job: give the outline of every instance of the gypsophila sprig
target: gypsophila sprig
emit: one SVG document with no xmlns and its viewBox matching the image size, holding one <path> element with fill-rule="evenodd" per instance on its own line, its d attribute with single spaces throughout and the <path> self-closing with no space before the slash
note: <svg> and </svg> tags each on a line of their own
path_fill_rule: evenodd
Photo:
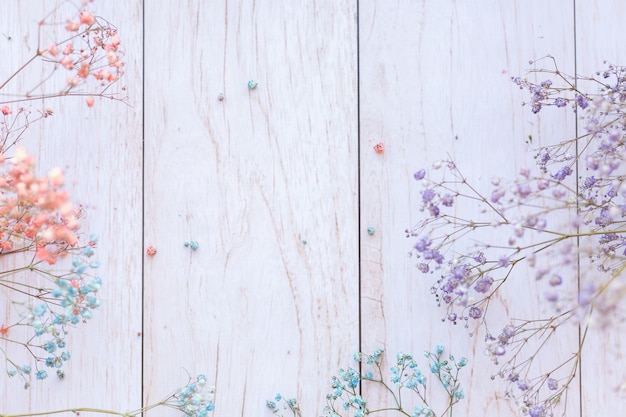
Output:
<svg viewBox="0 0 626 417">
<path fill-rule="evenodd" d="M 419 271 L 436 279 L 431 290 L 438 305 L 445 308 L 444 320 L 454 324 L 461 323 L 473 333 L 478 325 L 484 329 L 485 352 L 497 367 L 495 375 L 508 381 L 507 396 L 514 398 L 524 414 L 536 417 L 552 415 L 557 404 L 561 404 L 576 373 L 583 345 L 590 331 L 611 331 L 616 309 L 623 301 L 625 291 L 623 271 L 626 265 L 626 187 L 624 174 L 626 117 L 626 69 L 612 65 L 590 77 L 571 77 L 560 71 L 551 56 L 532 64 L 550 63 L 550 69 L 534 69 L 525 77 L 513 77 L 512 81 L 531 96 L 528 104 L 534 114 L 550 107 L 575 112 L 585 130 L 583 135 L 535 150 L 536 169 L 522 168 L 515 179 L 508 181 L 493 176 L 489 189 L 475 187 L 452 159 L 437 162 L 429 169 L 421 168 L 413 175 L 422 189 L 420 208 L 424 218 L 414 227 L 407 230 L 407 236 L 413 239 L 412 255 Z M 524 280 L 541 293 L 542 303 L 551 307 L 544 311 L 537 311 L 538 316 L 523 318 L 509 318 L 509 323 L 494 328 L 488 324 L 491 303 L 513 279 Z M 559 329 L 568 323 L 581 326 L 581 336 L 571 348 L 572 354 L 539 371 L 536 361 L 561 333 Z M 459 217 L 460 207 L 480 207 L 471 218 Z"/>
<path fill-rule="evenodd" d="M 301 412 L 297 401 L 295 398 L 291 398 L 285 399 L 281 394 L 277 393 L 273 400 L 267 400 L 266 405 L 273 413 L 281 417 L 283 410 L 289 410 L 294 417 L 301 417 Z"/>
<path fill-rule="evenodd" d="M 92 234 L 85 242 L 79 231 L 79 220 L 82 214 L 81 208 L 76 208 L 69 200 L 69 194 L 63 188 L 63 172 L 55 168 L 47 176 L 39 177 L 35 171 L 34 158 L 19 147 L 12 158 L 1 163 L 6 172 L 0 172 L 0 257 L 7 265 L 10 261 L 12 268 L 0 271 L 0 290 L 3 297 L 10 302 L 11 309 L 4 314 L 11 320 L 0 325 L 0 340 L 6 341 L 0 349 L 5 358 L 6 370 L 8 377 L 19 375 L 28 388 L 33 372 L 38 380 L 46 379 L 50 373 L 45 368 L 50 368 L 60 377 L 64 377 L 63 366 L 71 357 L 66 341 L 67 328 L 88 321 L 92 316 L 92 312 L 101 305 L 98 294 L 102 281 L 97 272 L 99 264 L 94 255 L 98 237 Z M 25 363 L 12 359 L 18 348 L 28 353 L 34 363 Z"/>
<path fill-rule="evenodd" d="M 214 398 L 215 388 L 207 384 L 207 379 L 205 375 L 199 375 L 194 381 L 190 381 L 186 386 L 178 390 L 165 401 L 161 404 L 179 410 L 184 413 L 185 417 L 206 417 L 214 410 Z"/>
<path fill-rule="evenodd" d="M 459 379 L 459 371 L 467 365 L 467 358 L 462 358 L 458 361 L 451 355 L 444 359 L 444 348 L 438 345 L 433 352 L 425 352 L 429 370 L 425 373 L 432 375 L 438 386 L 442 387 L 447 394 L 447 405 L 438 405 L 441 411 L 437 414 L 435 405 L 429 404 L 427 393 L 427 376 L 419 369 L 417 361 L 409 354 L 397 353 L 395 363 L 390 368 L 387 376 L 383 370 L 383 351 L 379 348 L 371 354 L 358 353 L 354 354 L 355 366 L 340 369 L 337 375 L 332 377 L 331 390 L 326 397 L 327 404 L 322 412 L 325 417 L 353 416 L 358 417 L 386 412 L 397 412 L 408 417 L 423 417 L 452 416 L 453 406 L 465 397 Z M 278 393 L 274 399 L 266 402 L 267 407 L 275 414 L 282 417 L 284 411 L 289 411 L 293 417 L 301 417 L 301 412 L 296 399 L 286 399 Z M 389 397 L 391 405 L 378 406 L 368 403 L 359 393 L 364 384 L 371 384 L 380 387 Z"/>
<path fill-rule="evenodd" d="M 0 294 L 5 301 L 3 313 L 4 321 L 0 323 L 0 351 L 4 358 L 5 370 L 8 377 L 19 377 L 27 389 L 33 380 L 45 380 L 55 374 L 60 378 L 65 377 L 64 364 L 72 358 L 66 337 L 69 329 L 89 320 L 100 305 L 98 292 L 102 284 L 98 271 L 99 264 L 95 255 L 97 236 L 80 232 L 80 220 L 84 213 L 83 207 L 72 204 L 69 192 L 64 189 L 64 171 L 56 167 L 43 177 L 36 172 L 35 158 L 19 145 L 33 123 L 47 119 L 54 114 L 53 108 L 33 109 L 34 104 L 47 99 L 76 96 L 85 98 L 88 108 L 94 105 L 94 97 L 124 100 L 110 89 L 123 74 L 123 52 L 117 28 L 88 9 L 91 2 L 64 1 L 38 22 L 37 48 L 28 49 L 23 62 L 5 62 L 3 66 L 13 72 L 0 82 L 0 256 L 3 266 L 0 270 Z"/>
<path fill-rule="evenodd" d="M 23 417 L 44 415 L 63 414 L 79 415 L 84 412 L 92 414 L 113 415 L 125 417 L 133 417 L 142 415 L 150 410 L 164 407 L 173 409 L 181 412 L 184 417 L 207 417 L 211 415 L 214 408 L 214 398 L 215 390 L 214 386 L 207 384 L 207 378 L 202 373 L 194 379 L 190 379 L 186 385 L 176 390 L 162 400 L 135 410 L 123 412 L 119 411 L 87 407 L 76 407 L 65 409 L 49 411 L 45 413 L 38 413 L 38 412 L 18 414 L 0 414 L 0 417 Z"/>
<path fill-rule="evenodd" d="M 88 107 L 94 106 L 94 97 L 122 100 L 126 99 L 110 89 L 124 74 L 123 50 L 117 28 L 105 19 L 94 14 L 88 8 L 89 2 L 83 2 L 79 5 L 69 0 L 59 4 L 55 9 L 38 22 L 37 44 L 34 52 L 21 63 L 12 63 L 15 71 L 0 83 L 0 95 L 7 99 L 0 99 L 0 109 L 5 117 L 15 112 L 19 116 L 25 112 L 20 103 L 56 97 L 76 96 L 84 98 Z M 43 117 L 51 116 L 54 112 L 48 109 L 39 113 Z M 6 142 L 7 132 L 13 129 L 1 129 Z M 6 126 L 17 126 L 10 118 Z M 21 83 L 22 86 L 18 92 L 14 86 Z M 27 89 L 24 94 L 24 84 Z"/>
</svg>

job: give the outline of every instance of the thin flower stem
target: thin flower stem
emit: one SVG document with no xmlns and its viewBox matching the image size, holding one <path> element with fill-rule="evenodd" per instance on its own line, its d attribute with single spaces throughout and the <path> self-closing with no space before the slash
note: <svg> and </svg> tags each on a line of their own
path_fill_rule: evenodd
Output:
<svg viewBox="0 0 626 417">
<path fill-rule="evenodd" d="M 1 84 L 0 85 L 0 90 L 1 90 L 16 76 L 39 57 L 41 56 L 42 52 L 38 50 L 37 53 L 28 60 L 17 70 Z"/>
<path fill-rule="evenodd" d="M 76 415 L 76 413 L 84 412 L 88 412 L 109 415 L 114 415 L 128 417 L 133 416 L 137 414 L 136 412 L 132 413 L 124 413 L 111 410 L 84 407 L 74 408 L 63 409 L 51 411 L 31 413 L 11 414 L 0 414 L 0 417 L 29 417 L 50 415 L 55 414 L 68 413 L 72 413 Z"/>
<path fill-rule="evenodd" d="M 381 408 L 373 410 L 369 410 L 367 414 L 372 414 L 381 412 L 390 411 L 396 411 L 406 416 L 410 417 L 411 415 L 408 413 L 403 409 L 399 407 L 395 408 L 391 407 L 387 408 Z"/>
</svg>

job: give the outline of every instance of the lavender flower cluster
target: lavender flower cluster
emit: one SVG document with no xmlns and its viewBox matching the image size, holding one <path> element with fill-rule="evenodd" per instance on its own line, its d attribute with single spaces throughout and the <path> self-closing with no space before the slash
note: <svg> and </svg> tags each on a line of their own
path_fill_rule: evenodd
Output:
<svg viewBox="0 0 626 417">
<path fill-rule="evenodd" d="M 472 333 L 483 329 L 485 341 L 485 352 L 498 367 L 496 375 L 510 382 L 506 394 L 515 400 L 524 414 L 533 417 L 549 416 L 567 394 L 567 390 L 576 373 L 583 345 L 589 331 L 612 331 L 615 314 L 623 300 L 624 277 L 622 273 L 626 267 L 626 165 L 626 68 L 612 65 L 590 77 L 570 77 L 560 71 L 551 57 L 546 57 L 553 69 L 537 69 L 530 72 L 527 78 L 515 77 L 511 80 L 530 95 L 529 105 L 534 114 L 548 107 L 572 109 L 585 131 L 577 137 L 539 148 L 535 152 L 536 169 L 522 168 L 516 179 L 507 182 L 495 177 L 487 189 L 476 187 L 463 175 L 455 162 L 451 160 L 436 162 L 430 170 L 420 169 L 413 176 L 421 186 L 420 209 L 425 215 L 416 226 L 406 231 L 407 237 L 414 239 L 412 251 L 418 271 L 436 278 L 431 290 L 437 303 L 446 309 L 444 321 L 463 324 Z M 533 317 L 510 320 L 495 327 L 487 325 L 490 309 L 508 282 L 526 280 L 529 288 L 535 288 L 540 294 L 539 305 L 550 306 Z M 573 354 L 547 369 L 537 370 L 536 359 L 551 348 L 550 343 L 568 321 L 581 326 L 581 336 L 573 347 Z M 477 204 L 481 208 L 467 218 L 461 218 L 458 213 Z"/>
</svg>

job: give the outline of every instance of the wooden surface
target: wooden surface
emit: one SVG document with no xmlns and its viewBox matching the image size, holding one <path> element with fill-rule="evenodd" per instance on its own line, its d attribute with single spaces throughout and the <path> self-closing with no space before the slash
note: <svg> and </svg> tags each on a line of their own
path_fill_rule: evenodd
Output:
<svg viewBox="0 0 626 417">
<path fill-rule="evenodd" d="M 158 254 L 145 262 L 145 302 L 144 375 L 150 385 L 145 394 L 146 402 L 156 400 L 173 381 L 185 378 L 186 373 L 206 372 L 217 388 L 215 416 L 270 413 L 264 403 L 278 392 L 299 398 L 308 413 L 313 413 L 336 366 L 358 347 L 358 147 L 356 11 L 354 1 L 310 2 L 303 4 L 286 0 L 267 2 L 189 2 L 183 9 L 175 3 L 145 2 L 146 45 L 163 45 L 163 54 L 147 55 L 145 86 L 145 243 L 156 246 Z M 183 246 L 184 241 L 198 241 L 197 252 Z M 258 81 L 258 88 L 249 90 L 248 80 Z"/>
<path fill-rule="evenodd" d="M 93 321 L 71 335 L 76 348 L 66 380 L 35 384 L 28 392 L 5 378 L 0 381 L 0 413 L 38 411 L 75 406 L 93 406 L 124 411 L 157 401 L 200 372 L 217 387 L 215 416 L 271 415 L 264 402 L 276 393 L 300 398 L 303 415 L 321 415 L 332 374 L 351 363 L 353 351 L 384 348 L 391 359 L 397 351 L 420 353 L 441 343 L 470 359 L 465 399 L 455 416 L 515 415 L 515 407 L 494 390 L 502 386 L 488 378 L 495 371 L 483 354 L 482 340 L 469 337 L 465 329 L 440 323 L 442 315 L 428 291 L 430 285 L 415 268 L 403 230 L 419 221 L 419 188 L 411 174 L 437 160 L 453 157 L 468 178 L 484 188 L 493 175 L 513 178 L 521 168 L 533 164 L 526 138 L 532 134 L 536 146 L 574 136 L 576 125 L 572 114 L 553 112 L 535 116 L 520 104 L 527 96 L 509 81 L 511 76 L 523 74 L 531 60 L 551 53 L 565 72 L 587 73 L 601 68 L 603 58 L 622 64 L 621 3 L 517 1 L 475 2 L 394 0 L 242 1 L 197 0 L 186 2 L 97 0 L 95 10 L 119 27 L 126 53 L 125 80 L 130 106 L 99 101 L 93 110 L 70 100 L 55 105 L 57 116 L 32 129 L 25 145 L 40 156 L 41 170 L 64 165 L 76 199 L 89 204 L 88 229 L 100 234 L 100 257 L 104 269 L 103 306 Z M 611 389 L 623 382 L 622 344 L 612 338 L 610 344 L 596 340 L 583 360 L 581 385 L 568 400 L 568 416 L 616 415 L 625 410 L 624 399 Z M 36 21 L 49 1 L 15 0 L 2 16 L 0 31 L 13 39 L 0 38 L 0 46 L 13 60 L 24 46 L 33 46 Z M 539 307 L 539 297 L 522 282 L 503 297 L 498 308 L 528 315 Z M 563 336 L 554 356 L 566 354 L 579 335 L 574 327 Z M 179 415 L 172 409 L 148 412 L 151 416 Z M 144 253 L 148 244 L 159 250 L 153 258 Z M 371 148 L 380 141 L 386 145 L 381 155 Z M 366 387 L 371 404 L 381 398 Z M 200 246 L 194 251 L 183 244 L 193 240 Z M 258 81 L 257 89 L 248 89 L 248 80 Z"/>
</svg>

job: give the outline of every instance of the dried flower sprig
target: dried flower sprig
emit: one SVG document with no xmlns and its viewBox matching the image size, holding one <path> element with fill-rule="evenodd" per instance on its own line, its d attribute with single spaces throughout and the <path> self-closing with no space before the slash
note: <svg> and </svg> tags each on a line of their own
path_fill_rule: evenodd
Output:
<svg viewBox="0 0 626 417">
<path fill-rule="evenodd" d="M 336 417 L 352 414 L 356 417 L 392 411 L 397 412 L 408 417 L 421 417 L 452 416 L 453 406 L 465 397 L 459 378 L 459 371 L 467 365 L 467 358 L 462 358 L 457 361 L 452 354 L 444 358 L 444 346 L 437 345 L 434 352 L 425 352 L 430 373 L 447 394 L 447 403 L 440 413 L 436 413 L 427 396 L 428 376 L 420 371 L 417 361 L 409 354 L 400 353 L 396 354 L 396 362 L 390 369 L 389 378 L 383 377 L 383 350 L 377 349 L 371 354 L 355 353 L 354 360 L 360 364 L 357 368 L 368 367 L 368 370 L 361 370 L 351 367 L 340 369 L 338 375 L 332 377 L 331 391 L 326 397 L 327 404 L 322 415 L 329 417 Z M 292 398 L 287 399 L 278 393 L 273 400 L 268 400 L 265 405 L 275 414 L 282 417 L 286 409 L 295 417 L 301 417 L 301 411 L 296 399 Z M 390 397 L 390 404 L 378 408 L 367 402 L 360 393 L 363 384 L 377 384 Z"/>
<path fill-rule="evenodd" d="M 0 328 L 0 340 L 4 341 L 0 350 L 5 357 L 6 371 L 10 377 L 20 375 L 28 388 L 31 372 L 38 379 L 44 379 L 49 375 L 45 368 L 53 368 L 59 377 L 63 376 L 63 365 L 70 357 L 65 338 L 68 327 L 87 321 L 92 317 L 92 311 L 101 304 L 97 293 L 103 282 L 96 272 L 100 262 L 94 260 L 97 238 L 94 234 L 85 242 L 81 242 L 79 231 L 79 219 L 82 213 L 80 208 L 76 209 L 69 200 L 69 194 L 63 188 L 63 172 L 59 169 L 52 169 L 46 177 L 38 177 L 35 172 L 34 158 L 19 147 L 12 158 L 0 164 L 9 166 L 6 172 L 0 174 L 0 259 L 11 268 L 0 270 L 0 291 L 8 302 L 6 316 L 12 318 L 11 322 L 2 324 Z M 34 367 L 29 363 L 21 363 L 11 358 L 15 347 L 22 347 L 35 361 Z"/>
<path fill-rule="evenodd" d="M 182 412 L 185 417 L 206 417 L 211 414 L 214 408 L 214 398 L 215 388 L 207 384 L 207 379 L 205 375 L 200 375 L 193 380 L 191 378 L 186 385 L 178 389 L 160 401 L 135 410 L 123 412 L 96 408 L 84 407 L 79 407 L 55 410 L 51 411 L 15 414 L 0 414 L 0 417 L 31 417 L 44 415 L 65 414 L 70 414 L 79 415 L 83 412 L 87 413 L 131 417 L 139 416 L 150 410 L 161 407 L 167 407 Z"/>
<path fill-rule="evenodd" d="M 124 74 L 123 50 L 117 28 L 105 19 L 95 15 L 87 9 L 89 2 L 83 2 L 79 7 L 69 0 L 60 4 L 38 23 L 38 40 L 35 52 L 21 64 L 17 65 L 17 69 L 0 84 L 0 94 L 5 97 L 0 102 L 4 109 L 9 109 L 7 105 L 46 98 L 70 96 L 85 96 L 88 107 L 93 106 L 95 96 L 121 100 L 125 99 L 114 94 L 107 94 L 107 90 Z M 12 83 L 19 79 L 24 83 L 30 79 L 24 80 L 22 76 L 28 76 L 27 71 L 37 63 L 41 64 L 40 68 L 46 75 L 38 75 L 39 81 L 27 88 L 25 93 L 19 93 L 12 89 Z M 66 20 L 65 25 L 53 20 L 65 4 L 75 10 L 75 16 Z M 47 45 L 43 45 L 43 37 L 57 39 Z M 64 34 L 51 33 L 57 27 L 64 27 Z M 65 72 L 65 76 L 56 77 L 55 73 L 60 70 Z"/>
<path fill-rule="evenodd" d="M 464 323 L 466 327 L 482 326 L 485 334 L 485 351 L 499 368 L 496 375 L 509 381 L 508 396 L 514 397 L 523 413 L 535 417 L 550 415 L 563 400 L 577 371 L 583 346 L 590 330 L 611 331 L 615 313 L 626 295 L 623 272 L 626 267 L 626 188 L 623 162 L 626 158 L 626 68 L 609 65 L 607 69 L 591 77 L 571 77 L 561 72 L 551 56 L 546 59 L 553 63 L 553 69 L 535 69 L 530 74 L 547 77 L 536 82 L 520 77 L 512 78 L 515 84 L 529 92 L 531 110 L 536 113 L 549 106 L 574 109 L 585 130 L 580 136 L 538 149 L 535 155 L 538 169 L 522 168 L 516 180 L 507 182 L 495 177 L 488 188 L 472 185 L 453 160 L 436 162 L 430 174 L 422 168 L 413 175 L 422 187 L 420 209 L 426 217 L 406 233 L 415 240 L 412 251 L 418 270 L 436 278 L 431 290 L 438 304 L 446 309 L 445 320 L 455 324 Z M 488 326 L 490 305 L 512 280 L 526 280 L 542 294 L 539 302 L 551 306 L 545 311 L 536 311 L 533 317 L 511 318 L 501 327 Z M 572 347 L 572 355 L 539 371 L 536 363 L 542 352 L 549 350 L 567 322 L 580 326 L 580 336 Z M 464 218 L 457 213 L 470 211 L 478 207 L 471 216 Z M 582 85 L 589 87 L 589 92 L 583 92 Z"/>
<path fill-rule="evenodd" d="M 31 125 L 53 115 L 53 109 L 31 110 L 23 103 L 56 97 L 85 96 L 90 108 L 96 96 L 124 100 L 108 90 L 123 74 L 123 52 L 117 29 L 107 21 L 88 10 L 90 1 L 77 5 L 71 1 L 64 1 L 38 23 L 38 41 L 35 53 L 20 64 L 14 65 L 17 69 L 0 84 L 0 255 L 3 267 L 0 271 L 0 293 L 5 302 L 1 305 L 6 322 L 0 323 L 0 351 L 4 357 L 8 377 L 19 376 L 28 388 L 33 376 L 38 380 L 47 379 L 49 371 L 56 371 L 57 377 L 64 377 L 63 366 L 71 357 L 66 340 L 68 328 L 88 321 L 100 303 L 98 292 L 103 282 L 97 273 L 99 264 L 94 257 L 97 240 L 95 234 L 88 237 L 78 229 L 84 208 L 74 206 L 64 186 L 64 172 L 56 167 L 46 176 L 38 176 L 35 167 L 35 158 L 18 145 Z M 55 19 L 68 9 L 74 14 L 61 25 Z M 42 45 L 44 39 L 58 39 L 46 47 Z M 26 93 L 16 91 L 17 85 L 26 86 Z"/>
</svg>

